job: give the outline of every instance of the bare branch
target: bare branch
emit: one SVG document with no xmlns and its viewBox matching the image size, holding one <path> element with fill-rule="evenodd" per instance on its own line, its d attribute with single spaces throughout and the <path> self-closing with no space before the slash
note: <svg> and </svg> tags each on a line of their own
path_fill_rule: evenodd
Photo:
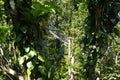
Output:
<svg viewBox="0 0 120 80">
<path fill-rule="evenodd" d="M 2 66 L 0 66 L 1 69 L 7 73 L 8 73 L 17 78 L 20 80 L 24 80 L 24 79 L 21 73 L 19 73 L 12 69 L 8 67 Z"/>
<path fill-rule="evenodd" d="M 50 34 L 51 34 L 56 38 L 65 43 L 68 44 L 69 37 L 66 36 L 66 35 L 58 33 L 59 32 L 51 31 L 54 30 L 58 30 L 56 27 L 51 24 L 49 25 L 50 31 L 49 29 Z"/>
<path fill-rule="evenodd" d="M 6 59 L 4 55 L 4 52 L 3 52 L 1 44 L 0 43 L 0 47 L 1 59 L 0 68 L 7 73 L 8 73 L 17 78 L 20 80 L 24 80 L 24 79 L 21 73 L 19 73 L 16 71 L 7 66 L 6 62 L 5 64 L 6 60 Z M 7 63 L 8 63 L 8 62 L 7 61 Z"/>
</svg>

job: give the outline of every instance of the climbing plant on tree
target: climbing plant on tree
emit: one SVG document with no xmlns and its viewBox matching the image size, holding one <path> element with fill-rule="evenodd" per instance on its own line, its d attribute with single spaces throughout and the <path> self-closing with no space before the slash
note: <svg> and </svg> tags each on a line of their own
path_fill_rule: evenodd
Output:
<svg viewBox="0 0 120 80">
<path fill-rule="evenodd" d="M 96 65 L 98 57 L 100 57 L 105 53 L 101 53 L 106 51 L 105 50 L 108 44 L 108 35 L 112 33 L 114 29 L 114 25 L 115 27 L 116 25 L 117 24 L 119 20 L 118 13 L 119 12 L 118 8 L 120 5 L 120 1 L 118 0 L 88 0 L 88 7 L 89 15 L 87 19 L 86 20 L 87 24 L 88 24 L 85 28 L 85 32 L 84 45 L 86 52 L 88 56 L 87 57 L 87 62 L 85 67 L 86 69 L 86 73 L 88 80 L 95 80 L 96 78 L 96 73 L 95 68 L 96 70 Z"/>
<path fill-rule="evenodd" d="M 32 79 L 37 79 L 41 77 L 46 80 L 48 80 L 48 76 L 46 72 L 45 74 L 45 69 L 44 60 L 42 55 L 44 55 L 43 53 L 45 52 L 44 49 L 43 50 L 46 40 L 45 41 L 47 33 L 48 35 L 48 31 L 47 24 L 48 18 L 50 14 L 55 12 L 55 9 L 56 11 L 58 7 L 52 3 L 48 1 L 41 1 L 23 0 L 4 0 L 4 5 L 6 13 L 7 18 L 6 19 L 7 23 L 8 23 L 12 22 L 13 26 L 12 33 L 12 35 L 15 40 L 15 46 L 20 52 L 18 60 L 20 69 L 21 69 L 21 73 L 22 73 L 25 80 Z"/>
</svg>

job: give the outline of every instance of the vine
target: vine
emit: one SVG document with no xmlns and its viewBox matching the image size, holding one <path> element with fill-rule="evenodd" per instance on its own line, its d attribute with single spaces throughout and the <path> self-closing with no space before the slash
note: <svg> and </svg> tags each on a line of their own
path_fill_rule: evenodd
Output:
<svg viewBox="0 0 120 80">
<path fill-rule="evenodd" d="M 117 24 L 119 20 L 118 15 L 119 10 L 118 9 L 119 5 L 117 4 L 120 3 L 120 1 L 118 0 L 113 1 L 101 0 L 93 1 L 95 0 L 89 0 L 88 3 L 88 7 L 89 15 L 87 19 L 85 20 L 87 20 L 87 24 L 88 24 L 85 30 L 85 35 L 86 35 L 84 39 L 84 46 L 86 51 L 84 52 L 86 52 L 88 56 L 87 59 L 87 63 L 85 69 L 86 67 L 86 73 L 88 80 L 96 80 L 96 73 L 95 68 L 96 70 L 96 65 L 98 57 L 103 57 L 101 56 L 105 53 L 102 53 L 104 49 L 105 50 L 108 46 L 108 35 L 112 33 L 113 31 L 114 33 L 114 26 L 116 26 L 116 24 Z"/>
</svg>

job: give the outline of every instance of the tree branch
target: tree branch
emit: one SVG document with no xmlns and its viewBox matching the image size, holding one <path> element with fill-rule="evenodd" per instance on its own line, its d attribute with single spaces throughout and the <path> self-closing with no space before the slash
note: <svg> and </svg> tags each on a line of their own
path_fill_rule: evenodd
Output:
<svg viewBox="0 0 120 80">
<path fill-rule="evenodd" d="M 19 73 L 7 66 L 5 62 L 6 62 L 6 58 L 4 57 L 4 53 L 1 45 L 0 43 L 0 47 L 1 59 L 0 68 L 7 73 L 8 73 L 17 78 L 20 80 L 24 80 L 24 79 L 21 73 Z M 7 63 L 8 63 L 8 62 L 7 61 Z"/>
<path fill-rule="evenodd" d="M 17 78 L 20 80 L 24 80 L 24 79 L 21 73 L 19 73 L 12 69 L 11 68 L 0 65 L 0 68 L 7 73 L 8 73 Z"/>
<path fill-rule="evenodd" d="M 60 41 L 65 43 L 68 44 L 69 37 L 65 36 L 67 35 L 61 34 L 59 33 L 54 31 L 54 30 L 58 30 L 56 27 L 50 24 L 49 27 L 50 28 L 49 33 L 51 34 L 56 38 L 60 40 Z M 53 30 L 53 31 L 52 32 L 52 30 Z"/>
</svg>

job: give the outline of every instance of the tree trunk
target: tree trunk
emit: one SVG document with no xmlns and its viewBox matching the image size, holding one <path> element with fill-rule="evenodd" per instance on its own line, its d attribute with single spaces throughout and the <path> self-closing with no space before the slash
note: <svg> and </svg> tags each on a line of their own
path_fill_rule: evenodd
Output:
<svg viewBox="0 0 120 80">
<path fill-rule="evenodd" d="M 86 34 L 88 41 L 87 45 L 88 49 L 87 66 L 86 64 L 86 73 L 88 80 L 96 80 L 96 74 L 95 69 L 97 61 L 97 57 L 100 56 L 101 56 L 101 51 L 104 52 L 105 52 L 106 47 L 104 46 L 108 46 L 108 38 L 107 38 L 109 33 L 112 33 L 115 25 L 117 24 L 119 20 L 118 19 L 118 12 L 120 11 L 117 11 L 113 10 L 119 7 L 119 5 L 116 5 L 119 0 L 118 1 L 113 0 L 109 1 L 105 0 L 96 0 L 98 1 L 92 0 L 88 0 L 88 10 L 89 14 L 88 19 L 88 31 L 86 31 Z M 98 49 L 100 50 L 97 50 Z"/>
<path fill-rule="evenodd" d="M 89 18 L 88 18 L 90 23 L 88 25 L 89 29 L 90 27 L 89 32 L 89 36 L 87 32 L 87 34 L 90 40 L 91 39 L 91 41 L 89 43 L 88 49 L 89 49 L 88 53 L 87 62 L 86 69 L 86 73 L 88 80 L 96 80 L 96 74 L 95 67 L 96 69 L 97 58 L 100 52 L 101 51 L 97 51 L 97 48 L 101 48 L 101 44 L 103 43 L 103 38 L 101 36 L 97 38 L 98 37 L 96 37 L 99 32 L 101 31 L 103 32 L 101 23 L 103 18 L 103 14 L 105 5 L 104 5 L 105 3 L 104 2 L 106 1 L 102 0 L 99 1 L 89 0 L 88 3 Z M 92 39 L 90 38 L 92 37 Z"/>
</svg>

